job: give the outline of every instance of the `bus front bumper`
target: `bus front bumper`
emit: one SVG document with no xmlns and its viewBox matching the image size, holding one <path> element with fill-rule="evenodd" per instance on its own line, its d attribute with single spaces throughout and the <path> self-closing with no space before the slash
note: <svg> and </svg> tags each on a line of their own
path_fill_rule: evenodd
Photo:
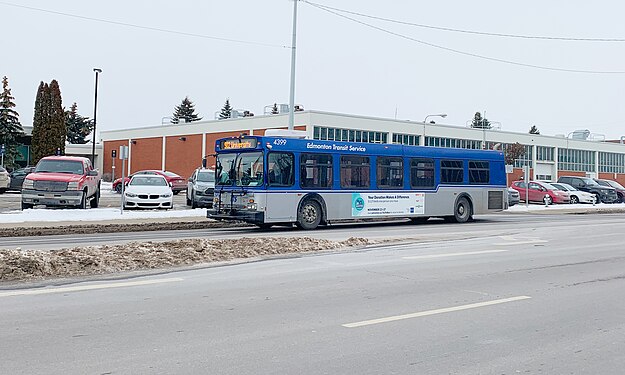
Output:
<svg viewBox="0 0 625 375">
<path fill-rule="evenodd" d="M 257 211 L 235 210 L 230 210 L 226 211 L 222 210 L 214 210 L 207 210 L 207 218 L 218 220 L 229 221 L 243 221 L 249 223 L 256 224 L 260 224 L 264 223 L 264 212 Z"/>
</svg>

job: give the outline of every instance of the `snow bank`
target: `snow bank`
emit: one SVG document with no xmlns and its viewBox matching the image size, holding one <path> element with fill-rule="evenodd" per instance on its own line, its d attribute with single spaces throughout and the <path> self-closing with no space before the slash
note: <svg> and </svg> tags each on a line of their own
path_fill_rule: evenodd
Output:
<svg viewBox="0 0 625 375">
<path fill-rule="evenodd" d="M 363 238 L 350 238 L 344 241 L 333 241 L 308 237 L 294 238 L 276 237 L 278 238 L 252 238 L 219 240 L 191 239 L 162 242 L 140 242 L 111 246 L 107 245 L 47 251 L 0 250 L 0 281 L 11 281 L 108 274 L 118 272 L 164 268 L 178 266 L 227 261 L 235 259 L 241 259 L 292 253 L 301 253 L 335 249 L 373 244 L 378 242 Z"/>
</svg>

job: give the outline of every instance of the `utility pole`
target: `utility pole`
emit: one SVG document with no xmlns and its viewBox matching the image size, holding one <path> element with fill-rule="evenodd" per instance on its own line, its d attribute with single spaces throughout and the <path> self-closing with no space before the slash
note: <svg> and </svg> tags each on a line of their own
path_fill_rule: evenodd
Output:
<svg viewBox="0 0 625 375">
<path fill-rule="evenodd" d="M 293 17 L 293 27 L 292 42 L 291 67 L 290 86 L 289 107 L 289 111 L 288 130 L 294 130 L 294 108 L 295 86 L 296 49 L 297 11 L 297 5 L 299 0 L 294 0 Z"/>
</svg>

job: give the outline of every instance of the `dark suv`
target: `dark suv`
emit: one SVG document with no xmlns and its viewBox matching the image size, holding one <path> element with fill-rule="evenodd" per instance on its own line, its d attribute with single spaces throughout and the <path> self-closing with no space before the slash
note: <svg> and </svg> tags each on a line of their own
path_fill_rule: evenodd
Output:
<svg viewBox="0 0 625 375">
<path fill-rule="evenodd" d="M 594 194 L 596 196 L 597 202 L 610 203 L 614 203 L 618 202 L 618 197 L 615 189 L 611 187 L 601 186 L 596 181 L 591 178 L 575 176 L 561 176 L 557 182 L 560 183 L 566 183 L 580 190 Z"/>
<path fill-rule="evenodd" d="M 625 201 L 624 199 L 625 195 L 625 189 L 622 185 L 617 182 L 612 180 L 598 179 L 593 179 L 600 185 L 606 187 L 611 187 L 615 189 L 618 197 L 618 202 L 620 203 L 624 203 Z"/>
</svg>

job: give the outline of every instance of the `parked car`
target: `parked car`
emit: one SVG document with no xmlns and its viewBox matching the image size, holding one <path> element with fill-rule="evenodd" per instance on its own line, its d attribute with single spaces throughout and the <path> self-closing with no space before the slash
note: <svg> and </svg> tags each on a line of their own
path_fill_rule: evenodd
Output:
<svg viewBox="0 0 625 375">
<path fill-rule="evenodd" d="M 591 193 L 595 195 L 597 199 L 597 203 L 603 202 L 604 203 L 614 203 L 618 201 L 618 197 L 615 188 L 600 185 L 591 178 L 575 176 L 560 176 L 557 182 L 561 183 L 565 183 L 570 185 L 577 189 Z"/>
<path fill-rule="evenodd" d="M 10 183 L 11 179 L 9 174 L 5 168 L 1 166 L 0 167 L 0 194 L 5 192 L 10 187 Z"/>
<path fill-rule="evenodd" d="M 510 187 L 507 189 L 508 193 L 508 203 L 509 207 L 511 207 L 519 203 L 520 201 L 520 195 L 518 191 Z"/>
<path fill-rule="evenodd" d="M 611 187 L 615 189 L 617 194 L 618 199 L 617 203 L 621 203 L 625 202 L 625 187 L 624 187 L 616 181 L 603 179 L 593 179 L 600 185 L 606 187 Z"/>
<path fill-rule="evenodd" d="M 22 189 L 23 182 L 26 176 L 34 171 L 35 167 L 25 167 L 27 168 L 22 168 L 15 170 L 10 174 L 11 180 L 9 190 L 14 190 L 21 191 Z"/>
<path fill-rule="evenodd" d="M 57 206 L 74 206 L 85 210 L 88 202 L 91 208 L 97 208 L 99 204 L 101 177 L 98 171 L 92 167 L 90 159 L 82 157 L 62 156 L 48 156 L 40 159 L 34 171 L 26 176 L 22 185 L 21 204 L 22 209 L 29 209 L 36 205 Z"/>
<path fill-rule="evenodd" d="M 566 203 L 566 204 L 570 203 L 570 197 L 568 192 L 562 191 L 551 185 L 549 183 L 537 181 L 515 181 L 511 187 L 519 192 L 520 198 L 521 200 L 526 201 L 526 189 L 529 202 L 537 202 L 549 204 L 555 203 L 559 204 Z"/>
<path fill-rule="evenodd" d="M 186 203 L 193 208 L 202 207 L 212 207 L 213 205 L 215 182 L 215 171 L 211 169 L 198 168 L 193 173 L 191 177 L 189 178 L 187 186 L 187 196 Z"/>
<path fill-rule="evenodd" d="M 585 192 L 577 189 L 572 186 L 565 183 L 551 183 L 551 185 L 559 189 L 564 191 L 568 191 L 570 196 L 570 203 L 574 204 L 581 203 L 591 203 L 589 204 L 595 203 L 595 195 L 591 193 Z"/>
<path fill-rule="evenodd" d="M 169 209 L 173 207 L 173 192 L 169 184 L 164 176 L 155 174 L 134 174 L 127 186 L 124 190 L 123 203 L 124 208 L 162 208 Z"/>
<path fill-rule="evenodd" d="M 178 193 L 187 189 L 187 184 L 185 180 L 180 176 L 174 173 L 169 171 L 153 170 L 142 170 L 134 173 L 124 178 L 125 184 L 126 186 L 134 175 L 142 174 L 143 175 L 160 175 L 164 177 L 171 185 L 174 196 L 178 194 Z M 112 188 L 116 193 L 121 193 L 122 188 L 121 183 L 122 179 L 119 178 L 112 182 Z"/>
</svg>

